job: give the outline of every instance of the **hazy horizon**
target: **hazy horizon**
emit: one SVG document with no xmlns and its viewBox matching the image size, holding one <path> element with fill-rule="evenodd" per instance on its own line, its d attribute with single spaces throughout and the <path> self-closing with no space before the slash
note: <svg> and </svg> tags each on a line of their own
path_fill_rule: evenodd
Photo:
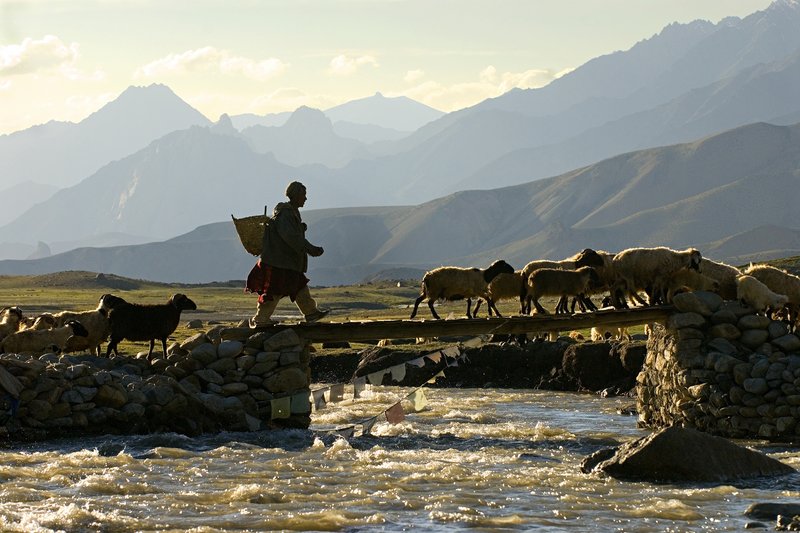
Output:
<svg viewBox="0 0 800 533">
<path fill-rule="evenodd" d="M 512 0 L 501 5 L 481 0 L 454 3 L 413 1 L 373 2 L 357 0 L 252 3 L 207 1 L 165 4 L 147 0 L 44 2 L 26 0 L 0 3 L 0 93 L 5 104 L 0 111 L 0 134 L 10 133 L 52 120 L 78 122 L 116 97 L 130 85 L 166 84 L 212 121 L 222 114 L 291 112 L 301 105 L 324 109 L 380 92 L 386 96 L 406 96 L 447 113 L 515 89 L 540 87 L 597 56 L 627 49 L 673 22 L 686 23 L 700 18 L 714 23 L 727 16 L 742 17 L 769 6 L 770 0 L 655 1 L 571 2 Z"/>
</svg>

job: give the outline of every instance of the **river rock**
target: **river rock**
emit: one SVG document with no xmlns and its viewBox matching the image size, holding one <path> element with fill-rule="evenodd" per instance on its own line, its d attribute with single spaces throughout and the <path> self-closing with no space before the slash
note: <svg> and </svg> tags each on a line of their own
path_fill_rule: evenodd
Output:
<svg viewBox="0 0 800 533">
<path fill-rule="evenodd" d="M 685 327 L 699 327 L 706 324 L 705 318 L 700 314 L 693 312 L 687 312 L 685 313 L 677 313 L 670 316 L 667 320 L 667 328 L 672 329 L 679 329 Z"/>
<path fill-rule="evenodd" d="M 706 434 L 692 429 L 673 426 L 658 431 L 648 436 L 623 444 L 615 450 L 612 456 L 594 454 L 585 459 L 581 467 L 583 472 L 601 472 L 616 478 L 662 482 L 725 482 L 769 476 L 776 476 L 795 473 L 793 468 L 768 456 L 733 443 L 726 439 Z"/>
<path fill-rule="evenodd" d="M 616 381 L 626 378 L 629 374 L 625 370 L 619 357 L 611 354 L 607 343 L 587 343 L 570 345 L 563 354 L 562 371 L 568 377 L 575 380 L 580 386 L 588 390 L 597 391 L 603 390 Z"/>
<path fill-rule="evenodd" d="M 219 358 L 234 358 L 241 354 L 244 348 L 244 344 L 241 342 L 233 340 L 227 340 L 221 342 L 218 347 L 217 351 Z"/>
<path fill-rule="evenodd" d="M 300 345 L 301 342 L 296 332 L 292 329 L 288 329 L 281 331 L 266 339 L 263 344 L 263 350 L 267 352 L 274 351 L 280 351 L 281 348 L 294 347 Z"/>
<path fill-rule="evenodd" d="M 709 336 L 713 338 L 719 338 L 729 340 L 734 340 L 739 338 L 742 334 L 738 328 L 732 324 L 724 323 L 712 325 L 709 331 Z"/>
<path fill-rule="evenodd" d="M 190 356 L 204 366 L 205 366 L 217 360 L 217 347 L 213 344 L 209 342 L 204 342 L 191 350 Z"/>
<path fill-rule="evenodd" d="M 800 503 L 757 503 L 749 506 L 744 515 L 751 518 L 766 520 L 776 520 L 779 515 L 786 516 L 793 516 L 800 515 Z"/>
<path fill-rule="evenodd" d="M 769 338 L 769 333 L 764 329 L 748 329 L 743 331 L 741 337 L 737 340 L 749 348 L 754 349 L 765 343 Z"/>
<path fill-rule="evenodd" d="M 800 339 L 794 334 L 788 334 L 772 339 L 772 344 L 779 348 L 782 352 L 787 353 L 796 352 L 800 350 Z"/>
<path fill-rule="evenodd" d="M 710 318 L 712 324 L 723 324 L 723 323 L 735 325 L 738 321 L 738 317 L 731 311 L 726 309 L 720 309 L 713 314 Z"/>
</svg>

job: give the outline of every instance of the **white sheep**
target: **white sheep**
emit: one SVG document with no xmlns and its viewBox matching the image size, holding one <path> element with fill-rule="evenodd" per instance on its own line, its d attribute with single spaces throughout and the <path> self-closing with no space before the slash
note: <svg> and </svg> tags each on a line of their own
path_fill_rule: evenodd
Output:
<svg viewBox="0 0 800 533">
<path fill-rule="evenodd" d="M 496 276 L 488 285 L 487 294 L 488 294 L 487 305 L 489 317 L 494 312 L 499 316 L 501 316 L 495 305 L 498 301 L 513 299 L 518 299 L 524 288 L 524 279 L 521 271 L 518 270 L 511 273 L 502 273 Z M 478 300 L 473 312 L 473 316 L 476 316 L 482 300 Z"/>
<path fill-rule="evenodd" d="M 716 280 L 719 284 L 718 294 L 725 300 L 736 300 L 737 286 L 736 280 L 742 273 L 738 268 L 724 263 L 715 261 L 706 258 L 702 258 L 700 266 L 700 272 L 706 276 Z"/>
<path fill-rule="evenodd" d="M 631 341 L 631 337 L 627 327 L 617 327 L 597 326 L 591 328 L 590 337 L 593 342 L 602 342 L 611 339 Z"/>
<path fill-rule="evenodd" d="M 73 336 L 85 336 L 89 334 L 79 322 L 70 320 L 63 326 L 52 329 L 18 331 L 8 336 L 2 341 L 0 350 L 4 353 L 27 353 L 40 354 L 53 349 L 59 351 L 64 348 L 69 338 Z"/>
<path fill-rule="evenodd" d="M 19 330 L 20 324 L 23 319 L 23 314 L 19 307 L 14 306 L 3 308 L 0 312 L 0 340 Z"/>
<path fill-rule="evenodd" d="M 489 283 L 498 275 L 502 273 L 511 273 L 515 271 L 509 264 L 502 260 L 497 260 L 486 269 L 453 267 L 440 267 L 427 272 L 423 277 L 421 285 L 421 293 L 415 301 L 410 318 L 414 318 L 417 313 L 418 307 L 421 301 L 426 298 L 432 315 L 436 319 L 440 318 L 434 309 L 434 302 L 438 300 L 452 300 L 467 299 L 467 317 L 472 319 L 471 308 L 471 299 L 477 297 L 485 299 L 489 297 L 487 293 Z"/>
<path fill-rule="evenodd" d="M 545 268 L 564 270 L 575 270 L 582 267 L 592 267 L 603 271 L 606 267 L 606 260 L 602 254 L 587 248 L 569 258 L 560 261 L 546 260 L 535 260 L 526 264 L 521 271 L 521 274 L 523 282 L 520 294 L 520 310 L 521 314 L 529 314 L 531 310 L 530 307 L 530 300 L 526 299 L 527 291 L 527 281 L 532 273 L 537 270 Z M 564 302 L 559 302 L 559 307 L 565 307 Z M 572 308 L 574 312 L 574 301 Z M 584 307 L 583 302 L 581 307 Z"/>
<path fill-rule="evenodd" d="M 784 307 L 788 301 L 788 296 L 781 294 L 777 294 L 772 291 L 763 283 L 753 276 L 744 274 L 737 278 L 737 299 L 744 304 L 749 306 L 759 313 L 764 313 L 770 311 L 777 311 Z"/>
<path fill-rule="evenodd" d="M 682 268 L 699 270 L 702 257 L 699 251 L 692 248 L 682 251 L 678 251 L 663 247 L 654 248 L 631 248 L 618 253 L 614 256 L 613 263 L 615 281 L 611 291 L 611 295 L 616 307 L 627 307 L 620 295 L 627 294 L 642 305 L 647 304 L 636 294 L 640 291 L 653 290 L 660 280 L 669 276 Z"/>
<path fill-rule="evenodd" d="M 563 297 L 556 308 L 556 313 L 568 311 L 562 302 L 567 301 L 563 298 L 572 296 L 581 298 L 588 292 L 594 289 L 600 281 L 597 272 L 591 267 L 582 267 L 575 270 L 544 269 L 535 270 L 528 278 L 526 300 L 528 308 L 532 304 L 539 313 L 548 313 L 538 301 L 541 296 L 557 296 Z"/>
<path fill-rule="evenodd" d="M 50 329 L 55 326 L 55 319 L 52 313 L 45 312 L 34 317 L 25 317 L 20 324 L 19 330 L 35 330 Z"/>
<path fill-rule="evenodd" d="M 707 291 L 718 293 L 720 285 L 718 281 L 692 270 L 686 269 L 681 269 L 666 277 L 656 281 L 655 285 L 648 293 L 651 302 L 658 303 L 671 304 L 675 295 L 682 292 Z"/>
<path fill-rule="evenodd" d="M 61 351 L 66 353 L 82 351 L 87 351 L 93 355 L 101 356 L 101 350 L 100 345 L 107 340 L 110 333 L 110 325 L 107 312 L 102 303 L 94 310 L 76 312 L 70 311 L 63 311 L 59 312 L 54 315 L 55 323 L 55 327 L 59 327 L 64 325 L 70 320 L 74 320 L 80 322 L 87 331 L 87 336 L 76 336 L 68 341 Z"/>
<path fill-rule="evenodd" d="M 760 281 L 764 284 L 772 291 L 778 294 L 785 294 L 788 298 L 788 302 L 786 306 L 790 325 L 794 329 L 797 325 L 800 308 L 800 277 L 775 267 L 762 264 L 752 265 L 745 269 L 745 274 L 752 276 Z"/>
</svg>

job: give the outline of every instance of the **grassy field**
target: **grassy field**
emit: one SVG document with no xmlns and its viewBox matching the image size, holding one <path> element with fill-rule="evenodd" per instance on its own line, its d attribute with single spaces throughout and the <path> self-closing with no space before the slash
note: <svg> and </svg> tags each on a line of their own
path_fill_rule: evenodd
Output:
<svg viewBox="0 0 800 533">
<path fill-rule="evenodd" d="M 243 292 L 244 281 L 200 285 L 166 284 L 87 272 L 73 271 L 35 276 L 0 276 L 0 307 L 16 305 L 21 308 L 26 316 L 63 310 L 86 310 L 95 308 L 101 295 L 111 293 L 135 303 L 163 303 L 173 294 L 180 292 L 190 297 L 198 306 L 198 310 L 182 312 L 181 323 L 171 339 L 181 341 L 197 332 L 184 326 L 189 320 L 200 319 L 204 325 L 219 323 L 232 326 L 253 315 L 256 307 L 256 296 Z M 326 319 L 332 321 L 394 319 L 408 318 L 415 298 L 419 293 L 419 280 L 405 280 L 332 287 L 312 287 L 312 294 L 321 306 L 331 308 L 333 313 Z M 443 318 L 464 316 L 466 305 L 464 301 L 440 303 L 436 310 Z M 283 321 L 300 320 L 299 310 L 286 297 L 276 310 L 275 317 Z M 800 257 L 791 257 L 768 262 L 795 273 L 800 272 Z M 497 305 L 505 317 L 518 313 L 518 302 L 504 301 Z M 146 344 L 132 345 L 126 341 L 119 347 L 127 353 L 141 348 Z M 426 303 L 421 303 L 417 318 L 431 319 Z M 542 303 L 549 310 L 555 309 L 555 301 L 545 299 Z M 481 310 L 481 316 L 486 316 L 485 304 Z M 587 338 L 589 331 L 581 331 Z M 641 327 L 632 331 L 639 332 Z"/>
</svg>

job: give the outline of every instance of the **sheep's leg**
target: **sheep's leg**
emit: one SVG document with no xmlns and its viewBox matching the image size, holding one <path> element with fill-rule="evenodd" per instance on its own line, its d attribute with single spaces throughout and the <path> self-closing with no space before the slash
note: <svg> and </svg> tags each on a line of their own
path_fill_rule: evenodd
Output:
<svg viewBox="0 0 800 533">
<path fill-rule="evenodd" d="M 466 314 L 467 318 L 472 318 L 471 309 L 471 298 L 467 298 L 466 301 Z"/>
<path fill-rule="evenodd" d="M 481 305 L 482 301 L 482 299 L 478 299 L 474 309 L 472 313 L 473 317 L 477 317 L 478 311 Z M 491 307 L 489 307 L 488 310 L 489 315 L 491 316 Z"/>
<path fill-rule="evenodd" d="M 420 296 L 415 300 L 414 306 L 412 312 L 409 319 L 413 319 L 416 315 L 418 310 L 418 307 L 421 302 L 425 296 L 424 292 L 423 294 L 418 295 Z"/>
<path fill-rule="evenodd" d="M 110 357 L 110 355 L 113 351 L 115 355 L 118 355 L 117 345 L 121 340 L 120 338 L 116 338 L 112 335 L 109 341 L 106 352 L 106 357 Z"/>
<path fill-rule="evenodd" d="M 495 314 L 498 317 L 502 317 L 501 313 L 500 313 L 492 299 L 488 299 L 487 301 L 487 305 L 489 309 L 489 314 L 491 317 L 492 311 L 493 309 Z"/>
<path fill-rule="evenodd" d="M 636 292 L 637 291 L 629 291 L 628 294 L 631 300 L 642 306 L 648 306 L 648 303 L 643 300 Z"/>
<path fill-rule="evenodd" d="M 585 307 L 582 305 L 582 310 L 586 311 L 587 309 L 590 311 L 597 311 L 598 309 L 592 301 L 590 297 L 589 297 L 582 294 L 578 296 L 579 301 L 583 303 Z"/>
<path fill-rule="evenodd" d="M 167 351 L 166 337 L 165 337 L 161 339 L 163 352 L 163 358 L 165 358 L 165 360 L 167 356 L 166 349 Z"/>
<path fill-rule="evenodd" d="M 440 319 L 439 315 L 436 312 L 434 308 L 434 303 L 433 299 L 429 299 L 428 301 L 428 305 L 432 315 L 434 319 Z"/>
<path fill-rule="evenodd" d="M 550 314 L 542 307 L 543 306 L 539 303 L 538 298 L 531 298 L 532 302 L 533 305 L 538 313 L 545 314 Z"/>
<path fill-rule="evenodd" d="M 147 357 L 148 362 L 150 359 L 151 361 L 152 354 L 154 347 L 155 339 L 150 339 L 150 343 L 149 350 Z"/>
</svg>

